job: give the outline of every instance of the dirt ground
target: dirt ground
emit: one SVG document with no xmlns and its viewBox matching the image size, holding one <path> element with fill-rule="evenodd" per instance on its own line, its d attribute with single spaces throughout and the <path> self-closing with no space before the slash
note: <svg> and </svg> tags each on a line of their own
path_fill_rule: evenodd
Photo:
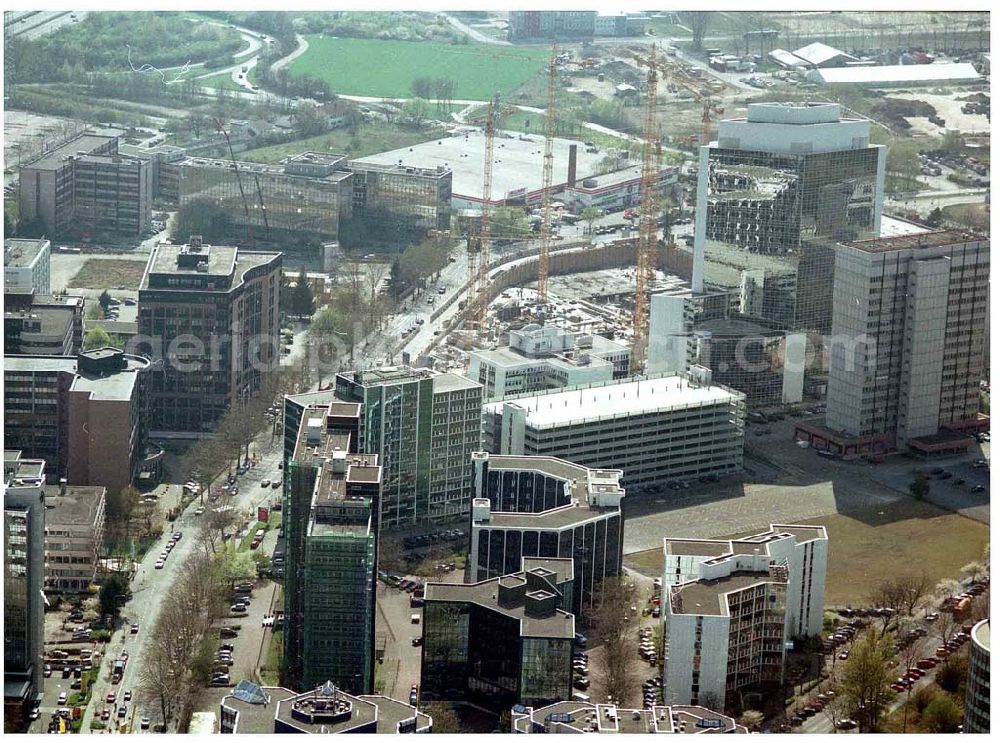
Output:
<svg viewBox="0 0 1000 743">
<path fill-rule="evenodd" d="M 89 259 L 69 281 L 68 286 L 80 289 L 114 289 L 120 286 L 130 289 L 138 289 L 146 265 L 145 260 L 112 259 L 106 260 Z"/>
<path fill-rule="evenodd" d="M 911 574 L 915 571 L 926 572 L 933 583 L 945 578 L 956 578 L 962 566 L 981 557 L 984 546 L 989 540 L 989 526 L 964 516 L 907 498 L 883 504 L 869 510 L 848 514 L 835 514 L 811 519 L 807 522 L 827 526 L 829 546 L 825 601 L 827 606 L 864 603 L 876 585 L 886 578 Z M 656 577 L 662 572 L 662 550 L 654 549 L 625 555 L 625 566 Z M 719 535 L 728 538 L 741 535 Z"/>
<path fill-rule="evenodd" d="M 990 122 L 983 114 L 963 114 L 961 108 L 967 102 L 957 99 L 969 96 L 970 92 L 963 92 L 944 94 L 922 93 L 893 93 L 891 97 L 909 100 L 918 100 L 928 103 L 936 109 L 937 115 L 945 120 L 945 127 L 940 127 L 930 122 L 924 117 L 907 117 L 907 121 L 912 125 L 912 133 L 940 136 L 944 134 L 945 128 L 957 128 L 964 133 L 985 133 L 990 131 Z"/>
</svg>

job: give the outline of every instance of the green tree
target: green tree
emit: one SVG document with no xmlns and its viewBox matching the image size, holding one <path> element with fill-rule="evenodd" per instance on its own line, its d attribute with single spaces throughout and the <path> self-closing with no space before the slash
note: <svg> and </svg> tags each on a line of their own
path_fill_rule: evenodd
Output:
<svg viewBox="0 0 1000 743">
<path fill-rule="evenodd" d="M 921 721 L 925 730 L 930 733 L 955 733 L 962 720 L 962 710 L 953 697 L 949 695 L 941 694 L 936 697 L 928 704 L 921 717 Z"/>
<path fill-rule="evenodd" d="M 102 615 L 110 616 L 117 618 L 124 600 L 130 599 L 131 593 L 128 577 L 123 573 L 116 572 L 108 576 L 101 585 L 99 594 L 100 610 Z"/>
<path fill-rule="evenodd" d="M 321 109 L 311 104 L 300 103 L 292 115 L 293 123 L 297 132 L 301 138 L 305 138 L 321 134 L 329 130 L 328 119 Z"/>
<path fill-rule="evenodd" d="M 587 223 L 588 233 L 592 234 L 595 221 L 602 216 L 601 210 L 592 206 L 588 206 L 583 209 L 580 214 L 580 217 Z"/>
<path fill-rule="evenodd" d="M 968 658 L 952 654 L 937 670 L 935 676 L 935 680 L 940 687 L 946 691 L 953 693 L 958 692 L 961 687 L 966 681 L 968 673 Z"/>
<path fill-rule="evenodd" d="M 859 723 L 860 732 L 876 732 L 881 716 L 895 696 L 888 686 L 893 679 L 892 667 L 895 659 L 892 635 L 881 635 L 872 627 L 863 636 L 856 640 L 847 659 L 843 664 L 840 674 L 840 691 L 844 698 L 845 707 L 851 717 Z"/>
<path fill-rule="evenodd" d="M 914 499 L 921 501 L 926 498 L 930 491 L 929 482 L 919 475 L 914 478 L 909 487 L 909 490 Z"/>
<path fill-rule="evenodd" d="M 106 288 L 99 297 L 98 302 L 102 310 L 106 314 L 110 307 L 112 298 Z"/>
<path fill-rule="evenodd" d="M 531 236 L 532 232 L 527 216 L 521 207 L 499 207 L 493 210 L 491 220 L 491 233 L 500 238 L 522 238 Z"/>
<path fill-rule="evenodd" d="M 83 345 L 83 350 L 87 351 L 102 348 L 108 347 L 112 345 L 112 338 L 103 328 L 96 326 L 87 331 L 84 338 Z"/>
<path fill-rule="evenodd" d="M 300 270 L 295 287 L 292 291 L 291 307 L 294 314 L 304 317 L 311 317 L 315 310 L 315 306 L 313 293 L 308 280 L 306 269 L 303 264 Z"/>
<path fill-rule="evenodd" d="M 401 118 L 403 123 L 413 128 L 420 128 L 427 119 L 430 112 L 430 106 L 427 100 L 421 97 L 408 99 L 403 105 L 401 111 Z"/>
</svg>

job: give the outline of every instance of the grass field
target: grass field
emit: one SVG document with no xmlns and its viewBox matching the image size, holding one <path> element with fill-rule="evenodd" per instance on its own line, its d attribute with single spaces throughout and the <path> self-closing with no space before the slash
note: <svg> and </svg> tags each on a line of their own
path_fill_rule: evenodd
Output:
<svg viewBox="0 0 1000 743">
<path fill-rule="evenodd" d="M 122 285 L 128 289 L 137 289 L 142 278 L 146 266 L 145 261 L 109 259 L 105 260 L 95 259 L 89 259 L 68 283 L 68 286 L 79 289 L 95 289 L 108 288 L 112 289 Z"/>
<path fill-rule="evenodd" d="M 242 91 L 243 89 L 233 81 L 230 72 L 226 72 L 197 80 L 199 84 L 205 87 L 219 88 L 236 91 Z"/>
<path fill-rule="evenodd" d="M 411 97 L 411 81 L 418 77 L 445 78 L 454 81 L 453 99 L 487 100 L 494 92 L 507 93 L 542 71 L 549 52 L 547 48 L 506 50 L 472 44 L 456 45 L 420 42 L 389 41 L 308 36 L 309 50 L 292 63 L 290 69 L 295 74 L 306 74 L 326 80 L 336 93 L 383 97 Z"/>
<path fill-rule="evenodd" d="M 894 503 L 882 506 L 877 511 L 833 515 L 808 521 L 827 527 L 829 543 L 825 601 L 827 606 L 864 603 L 877 584 L 887 578 L 925 571 L 933 583 L 945 578 L 956 578 L 962 566 L 982 556 L 983 548 L 989 540 L 989 526 L 926 503 L 904 498 Z M 656 577 L 662 573 L 662 553 L 657 548 L 625 556 L 625 566 Z M 725 539 L 740 535 L 719 535 Z"/>
<path fill-rule="evenodd" d="M 444 134 L 446 130 L 438 128 L 416 131 L 382 125 L 363 125 L 355 138 L 345 129 L 332 131 L 326 134 L 282 144 L 248 150 L 240 153 L 241 159 L 264 163 L 275 163 L 290 155 L 310 151 L 342 153 L 354 158 L 361 157 L 423 142 L 438 138 Z"/>
</svg>

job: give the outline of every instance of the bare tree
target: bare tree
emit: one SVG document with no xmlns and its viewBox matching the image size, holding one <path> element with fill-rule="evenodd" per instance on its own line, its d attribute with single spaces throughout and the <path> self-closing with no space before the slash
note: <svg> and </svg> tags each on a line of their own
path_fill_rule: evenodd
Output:
<svg viewBox="0 0 1000 743">
<path fill-rule="evenodd" d="M 916 576 L 905 576 L 887 579 L 878 584 L 870 596 L 870 600 L 874 606 L 891 609 L 891 614 L 879 615 L 882 622 L 882 634 L 886 633 L 894 618 L 911 614 L 930 588 L 930 582 L 926 574 Z"/>
<path fill-rule="evenodd" d="M 587 619 L 592 639 L 603 648 L 604 670 L 607 692 L 617 703 L 623 703 L 637 687 L 637 681 L 633 672 L 633 661 L 639 617 L 638 613 L 630 609 L 636 604 L 637 594 L 635 584 L 623 576 L 614 576 L 605 579 L 601 584 L 587 613 Z"/>
<path fill-rule="evenodd" d="M 687 20 L 692 32 L 693 48 L 697 51 L 702 51 L 705 36 L 711 21 L 712 13 L 708 11 L 691 11 L 686 14 Z"/>
<path fill-rule="evenodd" d="M 900 659 L 907 671 L 913 667 L 922 654 L 922 648 L 919 642 L 914 641 L 906 643 L 903 639 L 907 633 L 918 626 L 918 622 L 911 619 L 905 621 L 901 621 L 898 626 L 898 636 L 905 642 L 902 646 L 899 653 Z M 914 686 L 910 684 L 907 688 L 907 694 L 906 703 L 904 707 L 902 725 L 902 732 L 906 732 L 907 721 L 907 716 L 911 694 Z"/>
</svg>

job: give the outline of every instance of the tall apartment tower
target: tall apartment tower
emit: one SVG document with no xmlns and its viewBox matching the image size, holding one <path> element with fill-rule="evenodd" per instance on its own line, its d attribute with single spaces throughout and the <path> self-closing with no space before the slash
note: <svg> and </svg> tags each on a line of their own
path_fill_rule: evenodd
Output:
<svg viewBox="0 0 1000 743">
<path fill-rule="evenodd" d="M 299 690 L 315 688 L 327 679 L 351 693 L 371 693 L 374 688 L 374 637 L 376 570 L 378 531 L 377 502 L 382 477 L 377 455 L 359 454 L 356 447 L 360 405 L 336 402 L 304 409 L 297 444 L 288 468 L 284 486 L 283 523 L 288 566 L 285 581 L 285 637 L 284 648 L 285 684 Z"/>
<path fill-rule="evenodd" d="M 693 263 L 692 290 L 697 296 L 707 285 L 736 292 L 741 297 L 741 312 L 789 330 L 829 331 L 833 254 L 829 240 L 856 239 L 878 234 L 881 220 L 886 147 L 869 143 L 869 122 L 842 118 L 839 103 L 758 103 L 749 105 L 746 118 L 720 121 L 718 141 L 700 147 Z"/>
<path fill-rule="evenodd" d="M 834 290 L 833 344 L 831 350 L 826 422 L 828 429 L 852 438 L 880 441 L 884 447 L 935 447 L 947 442 L 927 439 L 943 431 L 977 430 L 982 424 L 979 414 L 979 384 L 983 374 L 984 328 L 988 307 L 989 239 L 962 232 L 947 230 L 917 235 L 858 241 L 837 245 Z"/>
<path fill-rule="evenodd" d="M 378 454 L 383 470 L 381 512 L 382 526 L 388 526 L 455 519 L 468 514 L 470 506 L 468 469 L 471 453 L 479 448 L 482 386 L 459 375 L 400 366 L 338 374 L 334 387 L 339 400 L 360 403 L 359 446 L 362 450 Z"/>
<path fill-rule="evenodd" d="M 785 653 L 786 597 L 789 569 L 764 553 L 734 555 L 699 563 L 699 578 L 664 588 L 664 702 L 669 705 L 708 704 L 725 708 L 727 696 L 748 688 L 780 692 Z"/>
<path fill-rule="evenodd" d="M 4 515 L 3 519 L 4 567 L 4 638 L 5 732 L 24 732 L 29 722 L 28 715 L 32 705 L 41 700 L 43 689 L 44 623 L 43 608 L 45 508 L 44 504 L 45 464 L 43 460 L 22 459 L 20 451 L 4 450 Z"/>
<path fill-rule="evenodd" d="M 144 338 L 136 351 L 150 356 L 155 363 L 151 392 L 152 430 L 196 436 L 210 431 L 230 406 L 246 403 L 261 387 L 263 376 L 279 365 L 279 298 L 282 254 L 244 251 L 236 247 L 203 245 L 200 236 L 193 236 L 186 245 L 160 245 L 152 249 L 139 290 L 139 335 Z"/>
</svg>

